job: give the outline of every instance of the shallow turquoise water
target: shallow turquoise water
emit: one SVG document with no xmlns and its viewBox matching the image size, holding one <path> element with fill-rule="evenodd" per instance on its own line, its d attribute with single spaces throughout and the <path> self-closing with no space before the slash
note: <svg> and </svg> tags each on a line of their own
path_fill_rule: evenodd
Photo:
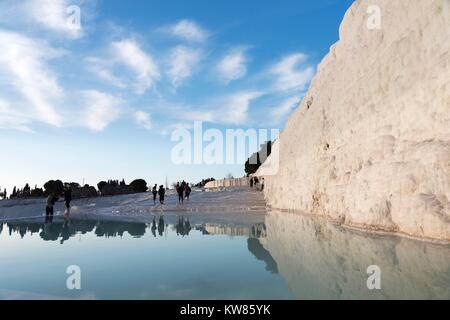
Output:
<svg viewBox="0 0 450 320">
<path fill-rule="evenodd" d="M 31 221 L 0 224 L 0 299 L 43 298 L 100 299 L 450 299 L 450 247 L 415 241 L 396 237 L 378 236 L 350 231 L 321 220 L 288 213 L 274 211 L 251 219 L 236 214 L 231 221 L 208 223 L 207 219 L 198 217 L 188 222 L 175 217 L 160 222 L 158 217 L 153 225 L 150 217 L 147 222 L 115 222 L 74 220 L 66 225 L 61 217 L 47 224 L 41 219 Z M 81 271 L 81 290 L 67 290 L 67 266 L 78 265 Z M 367 286 L 367 267 L 377 264 L 381 271 L 381 290 L 369 290 Z"/>
<path fill-rule="evenodd" d="M 283 278 L 277 273 L 276 264 L 254 236 L 236 236 L 208 233 L 207 229 L 217 232 L 225 232 L 218 226 L 193 226 L 187 235 L 186 221 L 183 226 L 160 224 L 158 220 L 155 229 L 151 224 L 89 221 L 72 221 L 69 226 L 60 221 L 55 221 L 51 224 L 45 224 L 39 221 L 4 224 L 0 239 L 1 256 L 0 265 L 0 287 L 3 292 L 3 298 L 18 296 L 28 298 L 40 297 L 114 299 L 198 299 L 293 298 Z M 67 290 L 66 285 L 66 268 L 71 265 L 78 265 L 81 270 L 81 290 Z M 227 233 L 251 233 L 249 228 L 233 227 Z M 262 257 L 269 257 L 269 261 L 260 260 Z"/>
</svg>

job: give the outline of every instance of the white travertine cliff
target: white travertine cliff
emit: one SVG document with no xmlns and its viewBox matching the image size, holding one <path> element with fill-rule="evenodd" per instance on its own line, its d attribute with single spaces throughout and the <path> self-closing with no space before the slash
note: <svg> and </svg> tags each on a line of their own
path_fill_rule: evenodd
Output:
<svg viewBox="0 0 450 320">
<path fill-rule="evenodd" d="M 257 174 L 265 177 L 265 194 L 268 204 L 273 208 L 302 211 L 311 214 L 322 215 L 346 225 L 369 229 L 400 233 L 422 238 L 450 240 L 450 0 L 379 0 L 355 1 L 346 14 L 340 29 L 340 39 L 321 63 L 309 90 L 300 106 L 289 120 L 279 139 L 279 170 L 274 176 L 267 172 L 267 168 L 262 168 Z M 374 4 L 381 9 L 381 29 L 368 29 L 367 24 L 371 16 L 367 9 Z"/>
</svg>

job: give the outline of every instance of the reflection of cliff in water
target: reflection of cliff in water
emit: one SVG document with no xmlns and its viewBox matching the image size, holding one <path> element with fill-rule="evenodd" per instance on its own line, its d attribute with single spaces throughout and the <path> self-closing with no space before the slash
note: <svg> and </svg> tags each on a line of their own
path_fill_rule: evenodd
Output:
<svg viewBox="0 0 450 320">
<path fill-rule="evenodd" d="M 260 240 L 256 238 L 248 238 L 247 243 L 248 249 L 257 259 L 265 262 L 266 264 L 266 270 L 271 272 L 272 273 L 278 273 L 278 269 L 276 261 L 274 260 L 269 251 L 266 250 L 261 244 Z"/>
<path fill-rule="evenodd" d="M 319 218 L 313 218 L 284 212 L 272 211 L 266 217 L 267 236 L 260 241 L 275 259 L 279 271 L 296 297 L 300 299 L 326 298 L 335 299 L 365 298 L 373 299 L 450 299 L 450 247 L 415 241 L 403 238 L 371 235 L 348 230 L 330 224 Z M 376 265 L 381 268 L 381 291 L 367 289 L 367 266 Z"/>
<path fill-rule="evenodd" d="M 222 225 L 205 223 L 205 224 L 195 227 L 199 230 L 204 234 L 219 235 L 238 236 L 242 236 L 252 238 L 262 238 L 266 236 L 266 228 L 264 223 L 259 223 L 254 225 L 250 227 L 246 226 L 226 225 Z"/>
</svg>

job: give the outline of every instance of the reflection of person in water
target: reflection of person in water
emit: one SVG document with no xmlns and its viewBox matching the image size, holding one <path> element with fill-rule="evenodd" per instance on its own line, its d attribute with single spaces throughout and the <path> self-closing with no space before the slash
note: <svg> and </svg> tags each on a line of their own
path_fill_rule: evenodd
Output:
<svg viewBox="0 0 450 320">
<path fill-rule="evenodd" d="M 61 238 L 60 243 L 63 244 L 65 240 L 66 241 L 69 240 L 71 236 L 70 229 L 70 220 L 67 218 L 65 218 L 65 220 L 62 226 L 61 233 Z"/>
<path fill-rule="evenodd" d="M 164 219 L 162 215 L 161 215 L 159 219 L 158 228 L 158 232 L 160 236 L 164 236 L 163 235 L 165 228 Z"/>
<path fill-rule="evenodd" d="M 49 222 L 47 222 L 47 218 L 43 229 L 41 233 L 40 234 L 41 238 L 45 241 L 57 241 L 60 234 L 61 226 L 61 224 L 53 224 L 52 221 L 53 217 L 47 217 L 49 218 Z"/>
<path fill-rule="evenodd" d="M 179 235 L 183 236 L 188 236 L 192 228 L 188 217 L 185 221 L 184 216 L 181 217 L 179 217 L 178 222 L 178 223 L 175 227 L 178 236 Z"/>
<path fill-rule="evenodd" d="M 46 215 L 45 222 L 45 224 L 51 224 L 53 221 L 53 215 Z"/>
<path fill-rule="evenodd" d="M 151 231 L 154 237 L 156 237 L 156 232 L 157 228 L 156 223 L 156 217 L 153 217 L 152 228 L 151 226 Z"/>
</svg>

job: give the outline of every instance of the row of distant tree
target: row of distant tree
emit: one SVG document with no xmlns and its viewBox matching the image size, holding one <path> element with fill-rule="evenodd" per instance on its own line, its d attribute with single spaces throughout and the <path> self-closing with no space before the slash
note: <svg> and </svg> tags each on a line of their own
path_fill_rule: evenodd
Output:
<svg viewBox="0 0 450 320">
<path fill-rule="evenodd" d="M 68 189 L 72 190 L 73 198 L 86 198 L 100 196 L 110 196 L 124 194 L 142 193 L 148 191 L 149 189 L 147 182 L 143 179 L 135 179 L 128 185 L 123 178 L 121 181 L 117 180 L 100 181 L 96 188 L 87 184 L 83 186 L 75 182 L 65 183 L 60 180 L 50 180 L 44 184 L 43 188 L 39 188 L 36 184 L 32 189 L 28 183 L 22 188 L 14 187 L 12 192 L 9 196 L 9 199 L 21 199 L 46 197 L 51 194 L 56 194 L 61 195 L 64 191 Z M 208 182 L 215 181 L 215 178 L 207 178 L 194 185 L 196 187 L 204 187 Z M 2 193 L 0 190 L 0 198 L 6 199 L 8 195 L 6 189 Z"/>
<path fill-rule="evenodd" d="M 148 191 L 147 182 L 143 179 L 137 179 L 133 181 L 128 185 L 123 178 L 123 181 L 116 180 L 102 181 L 97 184 L 97 188 L 102 196 L 109 196 L 122 194 L 141 193 Z"/>
<path fill-rule="evenodd" d="M 116 180 L 102 181 L 97 184 L 98 191 L 93 187 L 89 185 L 80 186 L 82 185 L 73 182 L 69 183 L 64 183 L 60 180 L 50 180 L 44 184 L 43 188 L 38 188 L 37 185 L 32 189 L 28 183 L 22 188 L 14 187 L 11 194 L 9 195 L 9 199 L 21 199 L 46 197 L 51 194 L 61 194 L 68 189 L 72 190 L 75 194 L 75 199 L 79 194 L 79 197 L 89 197 L 101 195 L 109 195 L 146 192 L 148 190 L 147 183 L 144 179 L 137 179 L 133 181 L 128 185 L 123 178 L 123 181 Z M 0 192 L 0 198 L 7 198 L 8 195 L 6 189 L 2 192 Z"/>
</svg>

